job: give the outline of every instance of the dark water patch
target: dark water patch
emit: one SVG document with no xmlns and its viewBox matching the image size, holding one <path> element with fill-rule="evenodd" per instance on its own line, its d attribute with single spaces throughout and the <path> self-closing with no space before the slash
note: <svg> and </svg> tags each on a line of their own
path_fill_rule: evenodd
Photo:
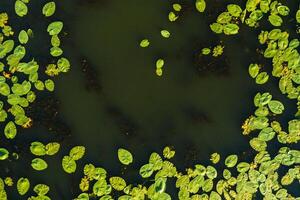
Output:
<svg viewBox="0 0 300 200">
<path fill-rule="evenodd" d="M 89 91 L 94 91 L 99 94 L 100 94 L 102 89 L 100 77 L 98 76 L 100 76 L 95 68 L 88 62 L 87 58 L 81 58 L 81 70 L 84 75 L 85 85 L 86 89 Z"/>
</svg>

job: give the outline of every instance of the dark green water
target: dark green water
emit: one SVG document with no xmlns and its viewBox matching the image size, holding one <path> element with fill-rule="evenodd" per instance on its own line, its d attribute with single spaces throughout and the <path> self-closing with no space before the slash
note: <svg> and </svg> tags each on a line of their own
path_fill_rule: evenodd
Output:
<svg viewBox="0 0 300 200">
<path fill-rule="evenodd" d="M 225 52 L 229 69 L 228 73 L 222 76 L 214 74 L 203 75 L 196 70 L 192 55 L 211 39 L 206 16 L 196 12 L 193 7 L 187 9 L 178 23 L 168 23 L 167 16 L 171 3 L 166 1 L 117 0 L 103 1 L 68 0 L 58 3 L 59 17 L 64 20 L 66 36 L 63 42 L 64 51 L 72 63 L 72 70 L 68 74 L 60 76 L 57 80 L 55 96 L 60 101 L 58 117 L 69 127 L 71 135 L 64 142 L 65 146 L 86 145 L 87 155 L 79 164 L 76 177 L 80 176 L 83 164 L 90 161 L 99 166 L 107 168 L 111 174 L 118 175 L 121 166 L 116 155 L 118 147 L 126 147 L 135 155 L 135 163 L 129 170 L 129 175 L 144 162 L 152 151 L 161 151 L 165 145 L 174 146 L 177 151 L 175 161 L 182 168 L 197 162 L 208 163 L 210 153 L 220 152 L 223 156 L 249 150 L 248 139 L 241 135 L 241 125 L 252 110 L 252 97 L 258 90 L 253 80 L 248 77 L 247 70 L 253 56 L 250 49 L 246 48 L 255 38 L 255 34 L 242 33 L 240 37 L 222 38 L 226 47 Z M 33 172 L 27 162 L 22 169 L 14 168 L 13 173 L 32 177 L 35 183 L 48 183 L 51 188 L 51 197 L 58 200 L 62 199 L 67 200 L 77 195 L 79 179 L 63 173 L 59 159 L 47 158 L 49 166 L 45 173 Z M 43 125 L 35 125 L 32 129 L 25 131 L 23 141 L 55 139 Z M 158 78 L 155 74 L 155 59 L 164 57 L 166 63 L 163 76 Z M 96 87 L 87 89 L 87 85 L 92 81 L 82 67 L 82 58 L 87 60 Z M 151 39 L 151 47 L 147 49 L 138 48 L 139 40 L 145 37 Z M 172 34 L 171 39 L 163 39 L 158 32 L 162 29 L 168 29 Z M 57 157 L 62 158 L 66 150 Z M 134 181 L 136 176 L 130 176 Z"/>
</svg>

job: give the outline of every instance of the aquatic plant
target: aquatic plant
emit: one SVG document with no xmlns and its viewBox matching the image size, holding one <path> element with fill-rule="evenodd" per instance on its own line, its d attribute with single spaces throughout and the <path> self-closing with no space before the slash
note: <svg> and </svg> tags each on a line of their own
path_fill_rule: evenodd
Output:
<svg viewBox="0 0 300 200">
<path fill-rule="evenodd" d="M 300 56 L 298 51 L 300 43 L 297 38 L 289 39 L 290 35 L 294 37 L 299 31 L 293 33 L 279 29 L 285 22 L 288 16 L 292 16 L 291 22 L 300 23 L 300 9 L 294 13 L 285 5 L 275 0 L 247 0 L 244 5 L 228 4 L 225 11 L 219 14 L 215 22 L 210 24 L 210 28 L 215 34 L 235 35 L 239 33 L 242 24 L 260 29 L 260 33 L 257 38 L 261 48 L 258 52 L 272 64 L 271 71 L 265 68 L 264 64 L 256 63 L 249 64 L 248 69 L 249 75 L 258 85 L 265 84 L 271 76 L 277 78 L 279 91 L 290 99 L 297 101 L 298 112 L 286 124 L 280 123 L 280 117 L 285 111 L 285 105 L 269 92 L 258 92 L 253 99 L 255 110 L 244 122 L 242 126 L 242 134 L 248 137 L 252 155 L 250 159 L 246 160 L 238 154 L 222 155 L 216 152 L 210 155 L 211 165 L 204 165 L 202 161 L 180 172 L 172 161 L 176 153 L 173 147 L 166 146 L 161 153 L 153 152 L 149 155 L 149 159 L 136 170 L 143 181 L 142 183 L 131 183 L 123 177 L 110 174 L 108 170 L 90 163 L 85 164 L 82 170 L 82 177 L 78 186 L 81 192 L 74 197 L 77 200 L 86 200 L 93 199 L 108 200 L 112 199 L 127 200 L 143 199 L 162 200 L 176 199 L 185 200 L 212 200 L 231 199 L 244 200 L 262 198 L 266 200 L 285 199 L 300 199 L 300 197 L 293 196 L 289 186 L 300 183 L 300 150 L 296 149 L 294 144 L 299 144 L 300 136 L 300 73 Z M 3 132 L 6 140 L 12 140 L 18 137 L 17 132 L 18 126 L 25 128 L 31 127 L 32 120 L 26 116 L 25 109 L 30 103 L 34 102 L 38 94 L 45 89 L 52 92 L 55 88 L 54 83 L 51 77 L 70 70 L 70 63 L 66 58 L 62 57 L 63 51 L 60 47 L 60 40 L 58 36 L 63 28 L 63 22 L 59 21 L 51 22 L 46 29 L 51 38 L 50 54 L 56 62 L 47 63 L 45 73 L 51 78 L 44 80 L 39 80 L 40 71 L 38 62 L 33 58 L 29 61 L 24 59 L 26 52 L 24 45 L 28 44 L 33 37 L 33 33 L 31 29 L 20 31 L 17 38 L 13 37 L 14 31 L 8 24 L 8 13 L 0 13 L 0 26 L 2 30 L 0 37 L 0 68 L 3 76 L 0 76 L 0 93 L 5 101 L 0 101 L 0 121 L 5 124 Z M 0 179 L 0 200 L 9 200 L 6 187 L 15 187 L 20 197 L 30 200 L 40 200 L 51 199 L 47 195 L 51 188 L 44 184 L 38 184 L 31 188 L 30 177 L 20 177 L 15 180 L 10 176 Z M 57 142 L 42 143 L 38 141 L 30 143 L 29 151 L 36 157 L 31 160 L 31 167 L 39 172 L 44 170 L 49 166 L 45 160 L 49 156 L 56 155 L 63 146 Z M 66 173 L 71 174 L 77 170 L 77 163 L 86 153 L 86 148 L 82 146 L 74 146 L 70 150 L 68 155 L 63 156 L 61 162 L 62 168 Z M 119 147 L 117 154 L 118 160 L 126 167 L 134 162 L 134 157 L 130 151 Z M 28 6 L 29 0 L 16 0 L 14 8 L 17 16 L 22 17 L 28 15 Z M 205 48 L 201 49 L 201 54 L 217 57 L 223 54 L 224 46 L 218 45 L 213 48 Z M 41 14 L 50 18 L 55 13 L 56 7 L 55 2 L 48 2 L 43 6 Z M 171 22 L 176 21 L 182 9 L 180 4 L 174 3 L 168 17 Z M 18 154 L 9 152 L 8 148 L 0 147 L 0 162 L 5 162 L 11 156 L 17 158 Z M 165 61 L 161 57 L 156 62 L 156 74 L 161 77 Z M 203 0 L 195 0 L 196 10 L 204 13 L 207 3 Z M 270 30 L 265 30 L 258 25 L 265 17 L 268 24 L 277 28 Z M 172 193 L 168 194 L 168 187 L 173 182 L 177 191 L 177 197 Z M 147 38 L 140 42 L 140 47 L 147 47 L 150 43 Z M 165 30 L 160 34 L 164 37 L 169 37 L 170 33 Z M 275 151 L 273 144 L 277 143 Z M 35 194 L 28 194 L 32 190 Z"/>
</svg>

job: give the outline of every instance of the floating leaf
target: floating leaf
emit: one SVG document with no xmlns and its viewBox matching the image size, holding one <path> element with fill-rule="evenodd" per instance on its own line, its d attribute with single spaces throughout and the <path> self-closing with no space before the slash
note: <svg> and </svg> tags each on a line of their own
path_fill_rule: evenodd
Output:
<svg viewBox="0 0 300 200">
<path fill-rule="evenodd" d="M 220 160 L 220 154 L 216 153 L 215 153 L 211 154 L 211 156 L 210 160 L 211 160 L 213 164 L 217 164 Z"/>
<path fill-rule="evenodd" d="M 287 6 L 281 5 L 277 7 L 277 10 L 280 15 L 285 16 L 289 15 L 290 10 Z"/>
<path fill-rule="evenodd" d="M 64 171 L 68 173 L 74 173 L 76 170 L 77 166 L 75 161 L 69 156 L 64 156 L 62 160 L 62 166 Z"/>
<path fill-rule="evenodd" d="M 54 91 L 54 87 L 55 87 L 54 83 L 51 79 L 47 79 L 45 82 L 45 86 L 47 90 L 52 91 Z"/>
<path fill-rule="evenodd" d="M 124 179 L 120 177 L 111 177 L 109 180 L 110 183 L 113 188 L 118 191 L 122 191 L 126 186 L 126 183 Z"/>
<path fill-rule="evenodd" d="M 77 146 L 73 147 L 70 151 L 69 157 L 70 156 L 74 161 L 75 159 L 75 161 L 80 159 L 84 156 L 85 152 L 85 147 L 83 146 Z"/>
<path fill-rule="evenodd" d="M 259 71 L 260 69 L 258 64 L 250 64 L 248 70 L 249 73 L 252 78 L 256 78 L 256 77 L 259 73 Z"/>
<path fill-rule="evenodd" d="M 48 31 L 49 35 L 58 35 L 61 31 L 63 27 L 63 22 L 59 21 L 55 21 L 55 22 L 50 23 L 47 28 L 47 33 Z"/>
<path fill-rule="evenodd" d="M 0 148 L 0 160 L 6 160 L 8 158 L 9 154 L 8 150 L 4 148 Z"/>
<path fill-rule="evenodd" d="M 172 5 L 173 9 L 178 12 L 182 9 L 182 6 L 180 4 L 176 3 Z"/>
<path fill-rule="evenodd" d="M 239 17 L 241 15 L 242 11 L 241 7 L 239 5 L 233 4 L 229 4 L 228 6 L 227 4 L 227 9 L 230 14 L 235 17 Z"/>
<path fill-rule="evenodd" d="M 196 8 L 199 12 L 204 12 L 206 8 L 206 4 L 205 0 L 196 0 L 195 4 Z"/>
<path fill-rule="evenodd" d="M 27 15 L 28 11 L 27 5 L 21 1 L 20 0 L 16 0 L 15 5 L 15 12 L 18 16 L 22 17 L 26 15 Z"/>
<path fill-rule="evenodd" d="M 238 156 L 236 155 L 229 155 L 225 160 L 225 165 L 230 168 L 234 167 L 236 165 L 238 160 Z"/>
<path fill-rule="evenodd" d="M 26 178 L 20 178 L 17 182 L 17 189 L 19 194 L 21 195 L 25 195 L 28 191 L 30 187 L 30 183 L 28 179 Z"/>
<path fill-rule="evenodd" d="M 282 18 L 279 16 L 275 14 L 270 14 L 268 19 L 271 24 L 276 27 L 281 26 L 283 22 Z"/>
<path fill-rule="evenodd" d="M 236 24 L 231 23 L 224 25 L 223 30 L 224 34 L 229 35 L 233 35 L 238 33 L 239 31 L 239 26 Z"/>
<path fill-rule="evenodd" d="M 47 3 L 43 6 L 42 12 L 46 17 L 50 17 L 51 16 L 55 13 L 56 7 L 56 6 L 55 2 L 52 1 Z"/>
<path fill-rule="evenodd" d="M 31 153 L 37 156 L 42 156 L 46 154 L 46 152 L 45 145 L 43 143 L 39 142 L 32 142 L 30 148 Z"/>
<path fill-rule="evenodd" d="M 26 44 L 27 43 L 29 38 L 26 31 L 25 30 L 21 30 L 23 31 L 20 31 L 18 38 L 20 43 L 22 44 Z"/>
<path fill-rule="evenodd" d="M 50 155 L 54 155 L 59 151 L 60 147 L 60 144 L 55 142 L 51 142 L 53 143 L 49 143 L 45 146 L 46 154 L 52 156 Z"/>
<path fill-rule="evenodd" d="M 213 23 L 210 25 L 210 29 L 214 32 L 218 34 L 221 34 L 223 31 L 223 25 L 219 23 Z"/>
<path fill-rule="evenodd" d="M 150 156 L 149 161 L 150 164 L 153 164 L 153 170 L 159 170 L 161 169 L 163 165 L 163 161 L 161 157 L 158 153 L 153 152 Z"/>
<path fill-rule="evenodd" d="M 0 94 L 4 96 L 8 96 L 10 93 L 10 88 L 8 84 L 3 82 L 0 82 Z"/>
<path fill-rule="evenodd" d="M 37 184 L 33 189 L 33 191 L 39 195 L 40 196 L 46 195 L 49 191 L 50 190 L 49 186 L 48 186 L 44 184 Z"/>
<path fill-rule="evenodd" d="M 43 159 L 39 158 L 36 158 L 32 160 L 31 164 L 32 168 L 38 171 L 40 171 L 45 170 L 48 166 L 48 164 Z"/>
<path fill-rule="evenodd" d="M 263 72 L 259 73 L 256 77 L 256 80 L 255 80 L 257 84 L 264 84 L 268 81 L 269 77 L 270 76 L 266 73 L 268 72 Z"/>
<path fill-rule="evenodd" d="M 296 13 L 296 19 L 297 23 L 300 23 L 300 9 L 298 9 Z"/>
<path fill-rule="evenodd" d="M 173 22 L 177 20 L 178 18 L 178 17 L 174 12 L 170 12 L 168 16 L 169 21 Z"/>
<path fill-rule="evenodd" d="M 217 177 L 217 173 L 216 169 L 212 166 L 207 166 L 206 171 L 206 175 L 209 179 L 213 179 Z"/>
<path fill-rule="evenodd" d="M 175 153 L 175 151 L 173 150 L 171 150 L 171 148 L 167 146 L 167 147 L 164 148 L 163 152 L 163 156 L 168 159 L 170 159 L 174 157 Z"/>
<path fill-rule="evenodd" d="M 139 171 L 139 173 L 143 178 L 147 178 L 151 176 L 153 172 L 153 164 L 149 164 L 151 163 L 147 164 L 146 164 L 141 167 Z"/>
<path fill-rule="evenodd" d="M 284 105 L 279 101 L 275 100 L 271 100 L 268 104 L 269 109 L 275 114 L 282 114 L 282 113 L 284 110 Z"/>
<path fill-rule="evenodd" d="M 156 67 L 157 69 L 161 69 L 164 65 L 164 60 L 162 59 L 158 59 L 156 62 Z"/>
<path fill-rule="evenodd" d="M 262 151 L 266 150 L 267 146 L 266 142 L 261 140 L 258 138 L 254 138 L 250 140 L 250 145 L 254 150 L 258 151 Z"/>
<path fill-rule="evenodd" d="M 150 44 L 149 40 L 147 39 L 143 39 L 140 43 L 140 47 L 145 48 L 149 46 Z"/>
<path fill-rule="evenodd" d="M 15 138 L 16 134 L 17 134 L 17 130 L 15 125 L 14 122 L 11 121 L 7 123 L 4 129 L 4 133 L 7 139 L 11 139 Z"/>
<path fill-rule="evenodd" d="M 260 140 L 265 141 L 269 141 L 273 139 L 276 133 L 275 132 L 271 127 L 267 127 L 267 128 L 262 129 L 259 134 L 258 137 Z"/>
<path fill-rule="evenodd" d="M 170 33 L 168 30 L 161 30 L 161 35 L 165 38 L 169 38 L 171 34 Z"/>
<path fill-rule="evenodd" d="M 133 157 L 131 153 L 127 150 L 122 148 L 119 148 L 118 151 L 118 158 L 121 163 L 125 165 L 128 165 L 133 162 Z"/>
</svg>

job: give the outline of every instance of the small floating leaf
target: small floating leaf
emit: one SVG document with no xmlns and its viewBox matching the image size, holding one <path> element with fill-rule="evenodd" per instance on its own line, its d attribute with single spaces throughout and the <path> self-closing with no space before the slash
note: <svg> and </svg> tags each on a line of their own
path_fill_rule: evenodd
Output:
<svg viewBox="0 0 300 200">
<path fill-rule="evenodd" d="M 73 147 L 70 151 L 69 157 L 70 156 L 74 161 L 75 159 L 75 161 L 80 159 L 84 156 L 85 152 L 85 147 L 83 146 L 77 146 Z"/>
<path fill-rule="evenodd" d="M 238 158 L 238 156 L 236 155 L 229 155 L 225 160 L 225 164 L 228 168 L 232 168 L 233 167 L 237 164 Z"/>
<path fill-rule="evenodd" d="M 55 2 L 52 1 L 47 3 L 43 6 L 42 13 L 47 17 L 51 16 L 55 13 L 56 7 L 56 6 Z"/>
<path fill-rule="evenodd" d="M 125 165 L 128 165 L 133 162 L 133 157 L 131 153 L 127 150 L 122 148 L 119 148 L 118 151 L 118 158 L 121 163 Z"/>
<path fill-rule="evenodd" d="M 47 31 L 49 34 L 50 35 L 58 35 L 61 31 L 63 27 L 63 22 L 59 21 L 57 21 L 50 23 L 48 26 Z"/>
<path fill-rule="evenodd" d="M 68 173 L 74 173 L 76 170 L 77 166 L 75 161 L 69 156 L 64 156 L 62 160 L 62 166 L 64 171 Z"/>
<path fill-rule="evenodd" d="M 205 0 L 196 0 L 195 4 L 196 8 L 199 12 L 204 12 L 206 8 L 206 4 Z"/>
<path fill-rule="evenodd" d="M 46 150 L 44 144 L 40 142 L 32 142 L 30 148 L 31 153 L 37 156 L 42 156 L 46 154 Z"/>
<path fill-rule="evenodd" d="M 111 177 L 109 180 L 110 183 L 113 188 L 118 191 L 122 191 L 126 186 L 126 183 L 124 179 L 120 177 Z"/>
<path fill-rule="evenodd" d="M 23 31 L 20 31 L 18 38 L 20 43 L 22 44 L 26 44 L 27 43 L 29 38 L 27 32 L 25 30 L 21 30 Z"/>
<path fill-rule="evenodd" d="M 17 130 L 15 125 L 14 122 L 11 121 L 7 123 L 4 130 L 4 133 L 7 139 L 12 139 L 16 136 Z"/>
<path fill-rule="evenodd" d="M 37 184 L 33 189 L 33 191 L 39 195 L 40 196 L 46 195 L 49 191 L 50 190 L 49 186 L 48 186 L 44 184 Z"/>
<path fill-rule="evenodd" d="M 26 178 L 20 178 L 17 182 L 17 189 L 19 194 L 21 195 L 25 195 L 28 191 L 30 187 L 30 183 L 28 179 Z"/>
<path fill-rule="evenodd" d="M 266 73 L 268 72 L 263 72 L 259 73 L 256 77 L 256 80 L 255 80 L 257 84 L 264 84 L 268 81 L 269 77 L 270 76 Z"/>
<path fill-rule="evenodd" d="M 4 160 L 8 158 L 9 154 L 8 150 L 4 148 L 0 148 L 0 160 Z"/>
<path fill-rule="evenodd" d="M 171 34 L 170 33 L 168 30 L 161 30 L 161 35 L 165 38 L 169 38 Z"/>
<path fill-rule="evenodd" d="M 51 142 L 53 143 L 49 143 L 45 146 L 46 154 L 52 156 L 50 155 L 54 155 L 59 151 L 60 147 L 60 144 L 56 142 Z"/>
<path fill-rule="evenodd" d="M 151 176 L 153 172 L 153 164 L 149 164 L 151 163 L 147 164 L 146 164 L 141 167 L 139 171 L 139 173 L 143 178 L 147 178 Z"/>
<path fill-rule="evenodd" d="M 167 146 L 167 147 L 164 148 L 163 152 L 163 156 L 168 159 L 170 159 L 174 157 L 175 153 L 175 151 L 173 150 L 171 150 L 171 148 Z"/>
<path fill-rule="evenodd" d="M 140 43 L 140 47 L 145 48 L 149 46 L 150 44 L 149 40 L 147 39 L 143 39 Z"/>
<path fill-rule="evenodd" d="M 32 168 L 38 171 L 40 171 L 45 170 L 48 166 L 48 164 L 43 159 L 39 158 L 36 158 L 32 160 L 31 164 Z"/>
<path fill-rule="evenodd" d="M 273 26 L 278 27 L 282 25 L 283 21 L 281 17 L 275 14 L 271 14 L 270 16 L 269 14 L 269 21 Z"/>
<path fill-rule="evenodd" d="M 284 110 L 284 105 L 279 101 L 275 100 L 271 100 L 268 104 L 269 109 L 275 114 L 282 114 L 282 113 Z"/>
<path fill-rule="evenodd" d="M 15 3 L 15 12 L 18 16 L 22 17 L 26 15 L 28 13 L 28 9 L 26 4 L 19 0 L 17 0 Z"/>
<path fill-rule="evenodd" d="M 156 62 L 156 67 L 157 69 L 161 69 L 164 65 L 164 60 L 162 59 L 158 59 Z"/>
</svg>

